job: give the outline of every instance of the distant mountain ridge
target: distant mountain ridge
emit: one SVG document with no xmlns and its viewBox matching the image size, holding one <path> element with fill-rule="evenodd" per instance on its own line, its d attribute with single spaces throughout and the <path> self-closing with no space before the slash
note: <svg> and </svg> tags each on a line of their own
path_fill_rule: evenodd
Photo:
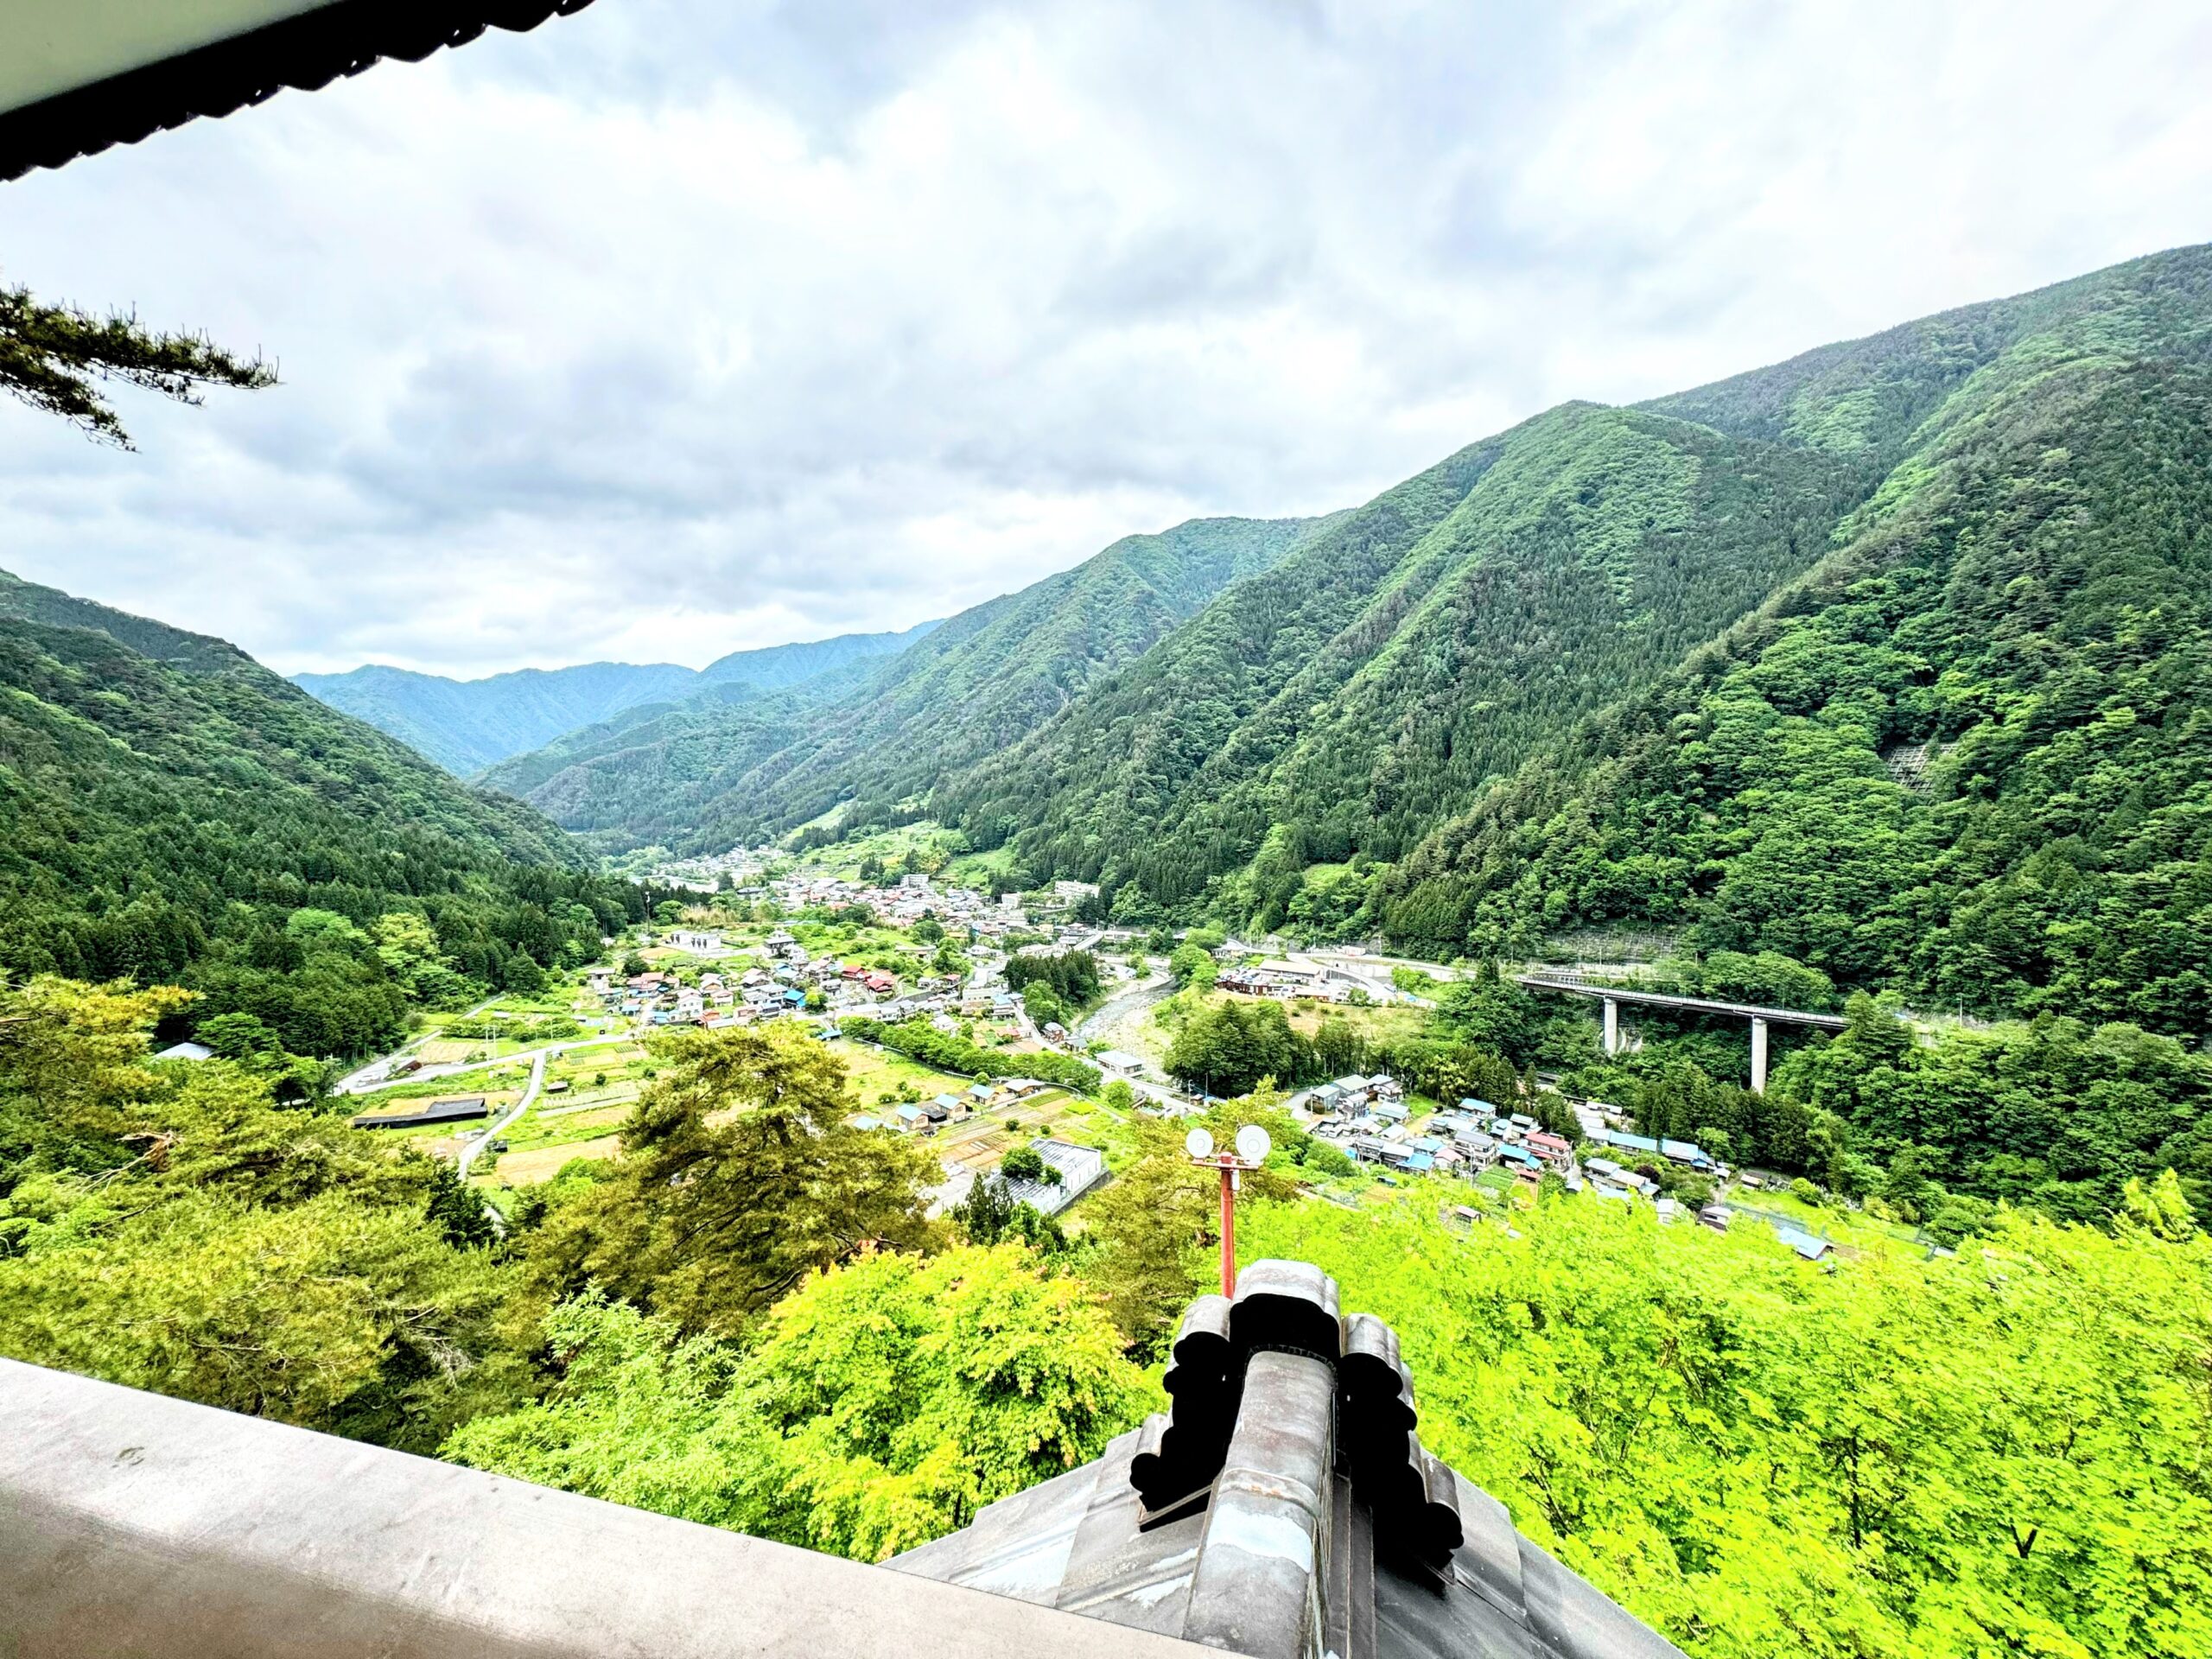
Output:
<svg viewBox="0 0 2212 1659">
<path fill-rule="evenodd" d="M 525 669 L 467 681 L 371 664 L 340 674 L 302 674 L 294 681 L 316 697 L 400 739 L 458 776 L 468 776 L 562 736 L 646 705 L 672 703 L 710 688 L 734 685 L 763 691 L 783 690 L 868 659 L 900 652 L 938 625 L 933 620 L 899 632 L 854 634 L 733 652 L 697 671 L 671 664 L 635 664 L 601 662 L 550 670 Z"/>
<path fill-rule="evenodd" d="M 1227 586 L 1268 569 L 1330 520 L 1218 518 L 1191 521 L 1162 532 L 1124 537 L 1080 564 L 950 618 L 908 650 L 885 659 L 846 665 L 842 684 L 823 678 L 779 692 L 718 686 L 669 709 L 627 713 L 486 770 L 483 782 L 525 798 L 570 829 L 617 845 L 656 842 L 696 850 L 790 830 L 844 802 L 867 811 L 888 811 L 951 768 L 971 764 L 1023 738 L 1101 677 L 1133 660 Z"/>
</svg>

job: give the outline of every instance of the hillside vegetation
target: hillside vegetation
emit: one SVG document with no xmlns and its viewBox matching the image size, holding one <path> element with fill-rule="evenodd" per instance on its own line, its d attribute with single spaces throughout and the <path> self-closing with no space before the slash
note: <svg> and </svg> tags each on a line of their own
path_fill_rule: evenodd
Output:
<svg viewBox="0 0 2212 1659">
<path fill-rule="evenodd" d="M 410 1007 L 499 986 L 531 986 L 542 969 L 589 952 L 644 899 L 639 890 L 588 874 L 569 837 L 531 808 L 467 788 L 397 741 L 323 705 L 222 641 L 182 632 L 7 576 L 0 589 L 0 971 L 181 983 L 202 994 L 173 1029 L 228 1013 L 253 1015 L 290 1050 L 309 1055 L 350 1054 L 394 1039 Z"/>
<path fill-rule="evenodd" d="M 1914 429 L 1911 451 L 1840 532 L 1840 550 L 1656 687 L 1594 717 L 1432 836 L 1380 881 L 1372 917 L 1393 938 L 1451 952 L 1529 952 L 1560 928 L 1621 924 L 1678 930 L 1695 949 L 1774 950 L 1820 967 L 1841 984 L 1878 985 L 1983 1012 L 2050 1010 L 2190 1033 L 2212 1026 L 2212 258 L 2195 252 L 2143 263 L 2073 287 L 2081 303 L 2051 318 L 2050 303 Z"/>
<path fill-rule="evenodd" d="M 1454 457 L 1339 521 L 1266 577 L 1240 586 L 1023 746 L 941 787 L 936 807 L 988 845 L 1011 835 L 1023 865 L 1135 887 L 1153 904 L 1174 906 L 1211 897 L 1208 884 L 1254 861 L 1248 897 L 1265 924 L 1281 919 L 1306 863 L 1395 857 L 1438 818 L 1582 713 L 1658 672 L 1818 556 L 1827 526 L 1848 498 L 1846 469 L 1816 458 L 1648 414 L 1567 405 Z"/>
<path fill-rule="evenodd" d="M 1099 880 L 1118 917 L 1198 918 L 1342 937 L 1371 933 L 1441 957 L 1539 954 L 1557 933 L 1605 925 L 1680 935 L 1692 950 L 1774 950 L 1819 966 L 1843 987 L 1892 987 L 1986 1013 L 2052 1009 L 2190 1032 L 2212 1021 L 2212 793 L 2206 607 L 2212 596 L 2212 479 L 2206 414 L 2212 253 L 2195 248 L 2141 260 L 2027 296 L 1969 308 L 1629 411 L 1568 405 L 1470 449 L 1332 525 L 1268 578 L 1241 584 L 1012 750 L 940 782 L 929 804 L 983 849 L 1009 846 L 1023 874 Z"/>
<path fill-rule="evenodd" d="M 303 674 L 295 681 L 322 701 L 397 737 L 457 775 L 467 776 L 572 732 L 641 707 L 669 705 L 715 687 L 777 692 L 821 679 L 874 658 L 894 654 L 926 633 L 934 622 L 901 632 L 854 635 L 734 652 L 697 671 L 674 664 L 588 664 L 554 670 L 526 669 L 467 682 L 373 664 L 340 674 Z"/>
</svg>

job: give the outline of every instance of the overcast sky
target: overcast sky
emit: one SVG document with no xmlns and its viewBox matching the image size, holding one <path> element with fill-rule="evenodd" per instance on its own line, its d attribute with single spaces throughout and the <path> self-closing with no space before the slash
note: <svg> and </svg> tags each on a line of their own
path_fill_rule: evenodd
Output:
<svg viewBox="0 0 2212 1659">
<path fill-rule="evenodd" d="M 2212 233 L 2212 6 L 2139 3 L 1612 6 L 1234 3 L 987 5 L 601 0 L 581 15 L 173 133 L 0 188 L 0 279 L 271 353 L 285 384 L 189 410 L 122 393 L 139 453 L 117 453 L 0 400 L 0 568 L 234 640 L 285 672 L 385 662 L 465 676 L 607 658 L 701 663 L 729 650 L 944 616 L 1083 559 L 1119 535 L 1205 514 L 1297 515 L 1354 504 L 1460 446 L 1569 397 L 1627 402 Z"/>
</svg>

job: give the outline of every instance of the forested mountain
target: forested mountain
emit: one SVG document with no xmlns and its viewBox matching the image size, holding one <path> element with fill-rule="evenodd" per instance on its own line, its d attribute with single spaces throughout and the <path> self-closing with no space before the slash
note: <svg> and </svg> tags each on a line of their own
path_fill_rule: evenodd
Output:
<svg viewBox="0 0 2212 1659">
<path fill-rule="evenodd" d="M 1306 534 L 1332 521 L 1194 520 L 1160 534 L 1127 537 L 1075 568 L 963 613 L 860 679 L 847 694 L 812 708 L 779 698 L 697 698 L 645 721 L 620 721 L 573 734 L 542 755 L 524 756 L 487 772 L 485 782 L 524 796 L 574 830 L 683 848 L 719 847 L 810 821 L 843 799 L 875 811 L 930 787 L 940 776 L 1020 740 L 1105 672 L 1130 661 L 1232 582 L 1270 568 Z"/>
<path fill-rule="evenodd" d="M 1844 985 L 1891 985 L 1993 1011 L 2050 1007 L 2189 1030 L 2206 1025 L 2212 941 L 2212 711 L 2205 707 L 2212 508 L 2205 381 L 2212 345 L 2212 251 L 2161 254 L 2032 294 L 1944 315 L 1628 411 L 1568 405 L 1465 451 L 1340 521 L 1266 578 L 1240 585 L 1015 748 L 938 785 L 931 805 L 986 846 L 1011 841 L 1025 873 L 1100 879 L 1124 916 L 1161 912 L 1384 935 L 1443 955 L 1534 952 L 1560 930 L 1608 923 L 1684 931 L 1693 946 L 1778 950 L 1822 967 Z"/>
<path fill-rule="evenodd" d="M 597 938 L 643 899 L 634 888 L 588 874 L 569 838 L 531 808 L 464 786 L 394 740 L 324 705 L 229 645 L 0 575 L 0 971 L 181 983 L 202 994 L 181 1024 L 229 1012 L 256 1015 L 293 1052 L 352 1053 L 394 1035 L 411 1003 L 467 995 L 479 987 L 532 983 L 541 968 L 597 948 Z"/>
<path fill-rule="evenodd" d="M 1096 877 L 1169 906 L 1206 897 L 1209 881 L 1252 867 L 1257 891 L 1234 905 L 1278 920 L 1308 863 L 1391 857 L 1572 718 L 1660 671 L 1818 556 L 1827 527 L 1851 498 L 1848 470 L 1828 460 L 1648 413 L 1571 404 L 1467 449 L 1333 524 L 1268 575 L 1239 587 L 1026 743 L 939 789 L 935 804 L 988 843 L 1014 833 L 1024 867 Z"/>
<path fill-rule="evenodd" d="M 554 670 L 528 669 L 467 682 L 372 664 L 341 674 L 300 674 L 295 681 L 322 701 L 403 740 L 457 775 L 466 776 L 640 706 L 671 703 L 715 687 L 738 687 L 769 691 L 793 687 L 871 658 L 897 653 L 937 626 L 926 621 L 903 632 L 849 635 L 730 653 L 697 671 L 676 664 L 590 664 Z"/>
</svg>

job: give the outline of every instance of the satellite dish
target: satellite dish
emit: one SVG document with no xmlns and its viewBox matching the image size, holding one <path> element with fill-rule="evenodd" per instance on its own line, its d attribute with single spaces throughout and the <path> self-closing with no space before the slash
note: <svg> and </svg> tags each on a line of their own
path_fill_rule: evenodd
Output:
<svg viewBox="0 0 2212 1659">
<path fill-rule="evenodd" d="M 1246 1125 L 1237 1132 L 1235 1142 L 1237 1154 L 1247 1164 L 1257 1165 L 1262 1162 L 1271 1149 L 1271 1139 L 1263 1128 L 1256 1125 Z"/>
<path fill-rule="evenodd" d="M 1190 1130 L 1185 1142 L 1187 1154 L 1193 1159 L 1203 1160 L 1212 1154 L 1214 1142 L 1211 1135 L 1205 1128 L 1198 1127 Z"/>
</svg>

